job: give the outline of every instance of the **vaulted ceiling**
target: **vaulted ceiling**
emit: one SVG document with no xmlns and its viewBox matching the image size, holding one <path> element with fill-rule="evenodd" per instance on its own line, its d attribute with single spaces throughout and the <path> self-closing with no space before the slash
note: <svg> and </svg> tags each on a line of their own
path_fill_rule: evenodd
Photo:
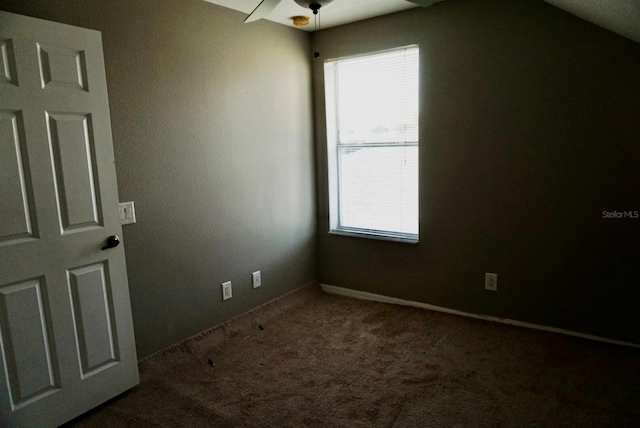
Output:
<svg viewBox="0 0 640 428">
<path fill-rule="evenodd" d="M 640 43 L 640 0 L 543 0 L 548 3 L 588 21 Z M 320 11 L 320 28 L 328 28 L 417 7 L 420 7 L 408 0 L 336 0 L 331 4 Z M 300 28 L 306 31 L 315 31 L 315 25 L 311 11 L 300 6 L 292 0 L 282 0 L 266 19 L 285 25 L 294 27 L 291 17 L 298 15 L 306 15 L 312 18 L 310 24 Z M 206 1 L 249 14 L 260 4 L 261 0 L 204 0 Z"/>
</svg>

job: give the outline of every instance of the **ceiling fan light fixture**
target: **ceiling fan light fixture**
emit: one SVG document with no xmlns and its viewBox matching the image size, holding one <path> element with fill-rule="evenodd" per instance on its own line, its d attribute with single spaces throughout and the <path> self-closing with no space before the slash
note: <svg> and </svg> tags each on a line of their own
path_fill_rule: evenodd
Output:
<svg viewBox="0 0 640 428">
<path fill-rule="evenodd" d="M 309 9 L 316 10 L 320 8 L 321 7 L 326 7 L 331 4 L 335 0 L 294 0 L 297 4 L 304 8 Z"/>
<path fill-rule="evenodd" d="M 308 25 L 310 21 L 310 17 L 308 16 L 295 16 L 293 17 L 292 18 L 293 24 L 296 26 L 304 26 Z"/>
<path fill-rule="evenodd" d="M 317 46 L 315 33 L 316 34 L 320 28 L 319 23 L 319 10 L 330 5 L 335 0 L 294 0 L 299 6 L 310 9 L 313 13 L 315 18 L 315 27 L 313 45 Z M 313 56 L 316 60 L 320 58 L 320 53 L 316 50 L 314 50 Z"/>
</svg>

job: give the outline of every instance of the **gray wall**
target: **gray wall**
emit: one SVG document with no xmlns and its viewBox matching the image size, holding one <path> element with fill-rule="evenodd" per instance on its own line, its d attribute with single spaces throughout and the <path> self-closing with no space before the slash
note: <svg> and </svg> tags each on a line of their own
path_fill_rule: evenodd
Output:
<svg viewBox="0 0 640 428">
<path fill-rule="evenodd" d="M 103 36 L 120 201 L 135 200 L 138 223 L 123 227 L 135 331 L 140 358 L 316 279 L 315 192 L 309 34 L 265 21 L 243 26 L 244 14 L 197 0 L 113 0 L 95 1 L 3 0 L 1 8 L 12 12 L 99 30 Z M 233 283 L 234 299 L 222 303 L 220 284 L 230 279 Z M 251 271 L 261 269 L 263 288 L 252 290 Z"/>
<path fill-rule="evenodd" d="M 328 235 L 327 181 L 321 62 L 314 65 L 318 175 L 318 208 L 320 277 L 323 283 L 468 311 L 504 317 L 639 343 L 640 333 L 637 304 L 640 299 L 640 219 L 602 219 L 602 210 L 640 210 L 640 45 L 586 22 L 538 0 L 450 0 L 425 9 L 409 11 L 320 32 L 317 40 L 324 59 L 416 43 L 421 48 L 420 244 L 413 245 Z M 498 293 L 483 290 L 484 272 L 498 272 Z"/>
<path fill-rule="evenodd" d="M 241 25 L 244 15 L 198 0 L 117 0 L 91 1 L 3 0 L 0 9 L 99 30 L 103 33 L 120 198 L 137 202 L 138 224 L 123 227 L 139 357 L 144 356 L 316 279 L 316 259 L 324 283 L 469 311 L 517 319 L 640 343 L 636 305 L 639 298 L 640 219 L 603 220 L 602 210 L 640 210 L 638 166 L 640 158 L 640 46 L 536 0 L 455 0 L 321 32 L 318 41 L 324 59 L 418 42 L 422 53 L 421 125 L 421 243 L 410 245 L 329 235 L 324 142 L 321 61 L 315 62 L 318 245 L 316 256 L 309 37 L 306 33 L 268 22 Z M 483 272 L 499 273 L 499 292 L 483 291 Z M 222 304 L 219 283 L 232 279 L 235 298 Z M 252 291 L 249 274 L 259 268 L 263 274 L 263 288 Z"/>
</svg>

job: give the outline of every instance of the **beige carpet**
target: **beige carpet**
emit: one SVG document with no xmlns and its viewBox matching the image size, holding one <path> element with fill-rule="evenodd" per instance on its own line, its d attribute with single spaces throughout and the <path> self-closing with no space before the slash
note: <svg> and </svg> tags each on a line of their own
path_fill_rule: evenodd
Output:
<svg viewBox="0 0 640 428">
<path fill-rule="evenodd" d="M 640 350 L 411 308 L 357 300 L 325 294 L 316 286 L 309 286 L 140 362 L 141 385 L 68 425 L 81 427 L 640 427 Z"/>
</svg>

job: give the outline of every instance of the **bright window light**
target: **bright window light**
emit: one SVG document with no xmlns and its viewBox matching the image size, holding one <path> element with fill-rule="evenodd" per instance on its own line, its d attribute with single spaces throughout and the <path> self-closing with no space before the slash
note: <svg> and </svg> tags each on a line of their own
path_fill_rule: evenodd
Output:
<svg viewBox="0 0 640 428">
<path fill-rule="evenodd" d="M 418 173 L 419 133 L 419 49 L 414 45 L 355 57 L 328 60 L 324 63 L 330 196 L 330 232 L 416 242 L 419 235 Z"/>
</svg>

